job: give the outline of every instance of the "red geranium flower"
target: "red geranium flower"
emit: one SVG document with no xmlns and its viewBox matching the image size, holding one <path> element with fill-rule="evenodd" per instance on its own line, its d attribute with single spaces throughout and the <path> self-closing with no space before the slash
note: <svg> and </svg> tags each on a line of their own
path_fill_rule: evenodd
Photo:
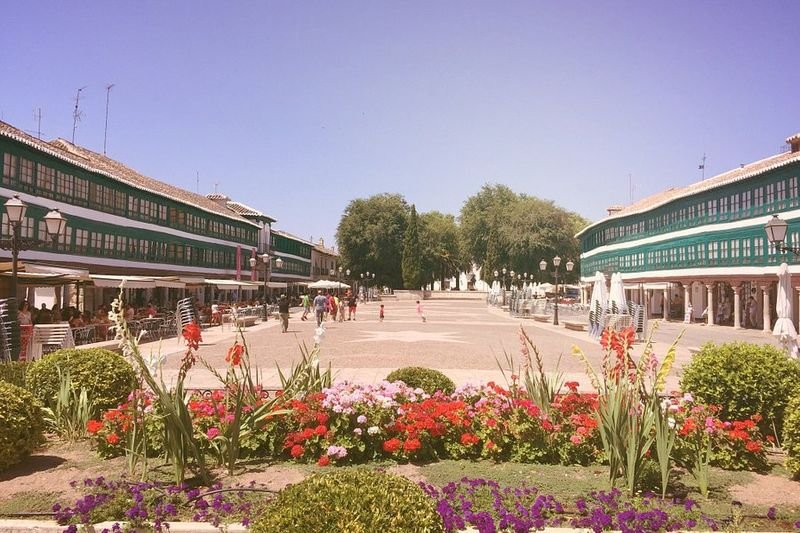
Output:
<svg viewBox="0 0 800 533">
<path fill-rule="evenodd" d="M 322 425 L 319 425 L 315 428 L 314 433 L 319 436 L 323 436 L 326 434 L 327 430 L 326 426 Z"/>
<path fill-rule="evenodd" d="M 393 438 L 388 440 L 383 443 L 383 448 L 385 452 L 390 453 L 394 453 L 399 449 L 402 443 L 398 438 Z"/>
<path fill-rule="evenodd" d="M 118 444 L 120 440 L 120 437 L 115 433 L 110 433 L 106 438 L 106 440 L 109 444 L 114 445 Z"/>
<path fill-rule="evenodd" d="M 475 434 L 465 433 L 461 435 L 460 441 L 462 445 L 466 446 L 470 446 L 479 442 L 480 439 Z"/>
<path fill-rule="evenodd" d="M 319 458 L 318 463 L 317 461 L 318 466 L 323 466 L 321 467 L 328 466 L 330 463 L 330 458 L 326 455 L 324 455 Z"/>
<path fill-rule="evenodd" d="M 103 428 L 103 423 L 98 420 L 89 420 L 87 423 L 87 432 L 91 434 L 95 434 Z"/>
<path fill-rule="evenodd" d="M 290 455 L 294 458 L 298 458 L 302 456 L 304 452 L 304 448 L 300 445 L 295 445 L 291 447 Z"/>
<path fill-rule="evenodd" d="M 403 448 L 404 452 L 409 453 L 413 453 L 421 448 L 421 443 L 418 439 L 410 438 L 404 443 Z"/>
</svg>

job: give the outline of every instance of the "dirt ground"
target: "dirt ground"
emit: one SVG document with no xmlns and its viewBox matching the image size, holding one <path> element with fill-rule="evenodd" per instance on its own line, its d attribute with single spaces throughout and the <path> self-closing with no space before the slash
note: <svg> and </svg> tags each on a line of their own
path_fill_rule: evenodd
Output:
<svg viewBox="0 0 800 533">
<path fill-rule="evenodd" d="M 70 482 L 103 476 L 107 478 L 118 478 L 127 474 L 127 464 L 125 458 L 102 460 L 91 450 L 86 442 L 71 444 L 59 442 L 52 442 L 23 462 L 0 475 L 0 504 L 21 493 L 58 493 L 60 502 L 70 503 L 79 497 L 81 487 L 71 488 Z M 800 505 L 800 484 L 778 475 L 765 475 L 751 474 L 749 482 L 729 489 L 732 498 L 748 505 Z M 290 484 L 298 483 L 313 470 L 307 467 L 282 464 L 264 465 L 264 464 L 246 466 L 242 472 L 231 478 L 222 472 L 217 472 L 219 480 L 226 485 L 255 483 L 269 489 L 278 491 Z M 425 481 L 423 470 L 415 465 L 397 465 L 389 468 L 390 472 L 404 476 L 416 482 Z M 160 473 L 168 481 L 171 472 L 156 469 L 156 473 Z"/>
</svg>

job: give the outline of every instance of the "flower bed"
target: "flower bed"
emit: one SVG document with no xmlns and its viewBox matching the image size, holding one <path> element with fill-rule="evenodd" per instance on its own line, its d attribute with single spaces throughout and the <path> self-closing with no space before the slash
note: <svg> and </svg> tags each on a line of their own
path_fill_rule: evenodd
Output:
<svg viewBox="0 0 800 533">
<path fill-rule="evenodd" d="M 603 461 L 603 449 L 596 418 L 597 394 L 579 394 L 576 382 L 566 383 L 566 392 L 557 396 L 548 416 L 516 388 L 506 389 L 494 383 L 459 387 L 452 395 L 428 395 L 419 390 L 410 389 L 400 382 L 369 385 L 342 382 L 306 397 L 276 403 L 273 408 L 275 415 L 267 417 L 262 427 L 242 441 L 243 457 L 273 457 L 325 466 L 332 464 L 360 464 L 383 459 L 402 461 L 428 461 L 442 458 L 506 460 L 554 464 L 593 464 Z M 678 431 L 675 448 L 677 459 L 688 461 L 692 451 L 711 444 L 710 464 L 724 468 L 763 471 L 766 467 L 766 450 L 770 443 L 762 437 L 755 420 L 723 421 L 716 417 L 717 408 L 694 403 L 689 395 L 670 398 L 666 403 Z M 221 390 L 207 396 L 193 396 L 188 403 L 196 435 L 203 446 L 213 453 L 216 440 L 232 421 L 230 403 Z M 102 419 L 89 422 L 89 428 L 98 451 L 105 456 L 125 454 L 126 433 L 132 429 L 129 403 L 104 413 Z M 143 415 L 157 420 L 158 414 L 145 397 L 140 403 L 144 406 Z M 163 453 L 156 438 L 149 449 L 154 456 Z"/>
</svg>

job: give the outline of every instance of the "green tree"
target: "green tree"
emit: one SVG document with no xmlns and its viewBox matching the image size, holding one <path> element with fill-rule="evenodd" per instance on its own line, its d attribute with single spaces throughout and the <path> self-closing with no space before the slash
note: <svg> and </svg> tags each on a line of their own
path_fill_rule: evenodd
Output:
<svg viewBox="0 0 800 533">
<path fill-rule="evenodd" d="M 408 218 L 409 208 L 405 199 L 400 194 L 379 194 L 366 199 L 354 199 L 348 204 L 338 226 L 336 236 L 339 247 L 341 263 L 347 265 L 354 274 L 368 271 L 376 273 L 376 279 L 378 283 L 394 287 L 401 287 L 403 280 L 400 260 L 403 250 L 403 238 Z"/>
<path fill-rule="evenodd" d="M 477 264 L 482 265 L 482 278 L 489 283 L 493 278 L 493 271 L 504 267 L 519 273 L 528 273 L 536 279 L 539 261 L 544 258 L 550 264 L 553 257 L 558 254 L 565 261 L 572 259 L 576 264 L 575 270 L 568 277 L 562 264 L 561 272 L 565 274 L 564 280 L 570 282 L 579 276 L 578 258 L 580 251 L 579 243 L 574 235 L 588 223 L 582 217 L 557 206 L 551 201 L 516 193 L 502 185 L 485 185 L 479 193 L 467 199 L 461 211 L 461 237 L 466 255 Z"/>
<path fill-rule="evenodd" d="M 410 214 L 404 237 L 404 244 L 402 258 L 402 275 L 405 288 L 410 289 L 419 289 L 423 283 L 422 262 L 417 213 L 414 205 L 412 205 Z"/>
<path fill-rule="evenodd" d="M 505 211 L 520 198 L 511 189 L 504 185 L 493 185 L 485 184 L 479 192 L 466 200 L 460 212 L 459 220 L 463 251 L 467 259 L 482 267 L 487 258 L 488 238 L 492 229 L 498 230 Z M 496 243 L 498 250 L 497 258 L 498 262 L 504 261 L 503 247 Z M 486 279 L 486 273 L 484 268 L 483 278 Z"/>
<path fill-rule="evenodd" d="M 435 280 L 439 280 L 443 284 L 445 279 L 454 276 L 458 279 L 458 275 L 465 268 L 458 227 L 454 216 L 436 211 L 419 214 L 419 228 L 421 248 L 423 283 Z"/>
</svg>

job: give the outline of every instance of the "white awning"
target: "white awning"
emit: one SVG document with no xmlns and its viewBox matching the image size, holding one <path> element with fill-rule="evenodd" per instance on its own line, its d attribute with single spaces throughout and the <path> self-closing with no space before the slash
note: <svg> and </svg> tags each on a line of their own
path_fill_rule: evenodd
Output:
<svg viewBox="0 0 800 533">
<path fill-rule="evenodd" d="M 222 279 L 205 279 L 205 283 L 211 285 L 215 285 L 218 290 L 236 290 L 240 289 L 249 290 L 255 290 L 262 286 L 260 284 L 247 281 L 242 281 Z"/>
<path fill-rule="evenodd" d="M 156 287 L 156 281 L 152 278 L 137 276 L 105 275 L 90 274 L 90 278 L 96 287 L 107 288 L 120 288 L 121 286 L 128 289 L 143 289 Z"/>
<path fill-rule="evenodd" d="M 186 283 L 178 278 L 174 277 L 153 277 L 157 287 L 172 288 L 186 288 Z"/>
<path fill-rule="evenodd" d="M 24 263 L 24 270 L 29 273 L 55 275 L 68 276 L 83 279 L 89 279 L 89 271 L 84 269 L 75 269 L 45 265 L 28 263 Z"/>
</svg>

